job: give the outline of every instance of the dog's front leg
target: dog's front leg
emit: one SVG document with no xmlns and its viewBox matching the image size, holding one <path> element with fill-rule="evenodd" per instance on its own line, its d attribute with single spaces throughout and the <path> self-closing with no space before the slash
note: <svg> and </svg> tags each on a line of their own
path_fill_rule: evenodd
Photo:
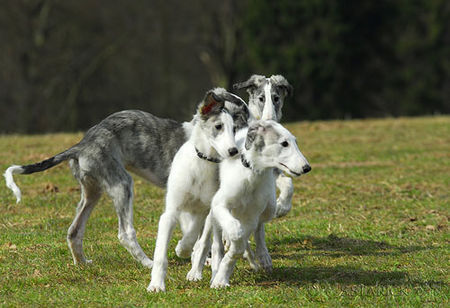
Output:
<svg viewBox="0 0 450 308">
<path fill-rule="evenodd" d="M 147 291 L 152 292 L 156 292 L 165 291 L 165 278 L 167 270 L 168 261 L 167 260 L 167 255 L 168 245 L 174 228 L 176 224 L 176 216 L 175 212 L 166 212 L 162 214 L 159 222 L 157 238 L 155 247 L 154 260 L 153 267 L 151 275 L 151 281 L 148 287 L 147 286 Z"/>
<path fill-rule="evenodd" d="M 212 223 L 212 217 L 211 212 L 206 218 L 204 227 L 203 232 L 201 236 L 195 244 L 191 259 L 192 265 L 191 269 L 188 273 L 186 278 L 190 281 L 197 281 L 202 279 L 202 272 L 208 252 L 211 247 L 211 243 Z"/>
<path fill-rule="evenodd" d="M 292 206 L 292 199 L 294 190 L 292 180 L 290 177 L 288 177 L 281 173 L 276 180 L 276 185 L 280 192 L 278 198 L 276 202 L 276 217 L 280 217 L 284 216 L 291 210 Z"/>
<path fill-rule="evenodd" d="M 219 204 L 211 209 L 215 221 L 221 228 L 221 229 L 225 231 L 225 238 L 231 242 L 242 238 L 244 231 L 241 226 L 240 221 L 233 217 L 230 211 L 226 206 L 226 204 Z M 222 238 L 219 239 L 222 240 Z"/>
<path fill-rule="evenodd" d="M 211 288 L 223 288 L 229 286 L 229 281 L 230 277 L 233 272 L 237 259 L 242 256 L 246 248 L 247 242 L 248 237 L 244 238 L 241 238 L 237 240 L 231 240 L 230 248 L 229 249 L 222 259 L 219 265 L 217 272 L 212 280 L 211 284 Z"/>
</svg>

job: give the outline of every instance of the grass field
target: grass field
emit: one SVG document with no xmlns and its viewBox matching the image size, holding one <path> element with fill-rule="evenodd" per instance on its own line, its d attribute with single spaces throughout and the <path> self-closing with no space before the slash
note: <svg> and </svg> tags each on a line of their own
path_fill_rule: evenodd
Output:
<svg viewBox="0 0 450 308">
<path fill-rule="evenodd" d="M 271 274 L 253 273 L 246 262 L 239 261 L 231 281 L 232 287 L 225 290 L 211 290 L 209 286 L 210 270 L 206 268 L 203 282 L 190 283 L 185 280 L 190 262 L 176 258 L 174 249 L 180 234 L 177 230 L 170 246 L 167 286 L 168 292 L 164 294 L 148 294 L 145 289 L 150 281 L 150 271 L 137 264 L 119 243 L 117 237 L 117 219 L 110 200 L 104 196 L 94 211 L 88 223 L 84 245 L 87 256 L 94 260 L 90 266 L 74 266 L 65 240 L 79 197 L 79 188 L 65 163 L 43 173 L 15 177 L 23 195 L 23 201 L 17 205 L 11 192 L 0 181 L 0 304 L 10 306 L 52 305 L 61 306 L 144 306 L 148 305 L 217 306 L 267 305 L 306 306 L 412 306 L 421 307 L 429 305 L 448 306 L 450 261 L 448 220 L 450 215 L 450 116 L 358 121 L 307 122 L 286 125 L 297 136 L 300 147 L 312 166 L 312 173 L 294 180 L 295 192 L 292 211 L 284 218 L 275 220 L 266 226 L 267 243 L 273 259 L 274 270 Z M 0 136 L 0 166 L 3 171 L 9 165 L 35 162 L 62 151 L 80 139 L 83 134 L 53 134 L 29 136 Z M 152 257 L 157 230 L 157 222 L 164 205 L 164 191 L 135 177 L 135 225 L 142 248 Z"/>
</svg>

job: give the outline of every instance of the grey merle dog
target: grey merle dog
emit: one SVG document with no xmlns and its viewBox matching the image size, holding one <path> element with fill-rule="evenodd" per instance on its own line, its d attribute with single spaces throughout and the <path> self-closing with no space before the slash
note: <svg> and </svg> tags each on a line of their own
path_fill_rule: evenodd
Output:
<svg viewBox="0 0 450 308">
<path fill-rule="evenodd" d="M 141 176 L 151 182 L 165 188 L 173 159 L 180 147 L 184 144 L 191 134 L 193 122 L 179 123 L 173 120 L 159 118 L 146 112 L 134 110 L 129 110 L 114 113 L 89 130 L 80 142 L 65 151 L 39 163 L 21 166 L 13 165 L 6 170 L 5 175 L 7 186 L 13 190 L 19 203 L 21 196 L 20 191 L 13 179 L 13 174 L 29 174 L 46 170 L 64 161 L 68 160 L 74 176 L 81 185 L 81 199 L 77 207 L 76 215 L 68 231 L 67 240 L 75 264 L 92 262 L 86 259 L 82 245 L 83 238 L 87 221 L 93 209 L 104 191 L 111 197 L 118 216 L 119 227 L 118 236 L 120 242 L 131 254 L 138 261 L 147 267 L 152 267 L 153 262 L 147 257 L 138 243 L 133 225 L 133 180 L 127 169 Z M 249 112 L 243 100 L 219 87 L 208 92 L 205 98 L 213 96 L 216 101 L 223 102 L 228 112 L 232 115 L 235 129 L 239 129 L 247 125 Z M 198 156 L 204 158 L 199 151 Z"/>
</svg>

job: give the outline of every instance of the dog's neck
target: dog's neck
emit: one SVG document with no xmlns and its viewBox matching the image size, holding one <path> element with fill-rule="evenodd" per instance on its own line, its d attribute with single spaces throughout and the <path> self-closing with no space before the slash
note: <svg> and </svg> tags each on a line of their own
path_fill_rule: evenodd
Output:
<svg viewBox="0 0 450 308">
<path fill-rule="evenodd" d="M 249 151 L 245 151 L 241 153 L 241 163 L 243 167 L 248 172 L 243 172 L 244 177 L 242 179 L 247 182 L 254 187 L 257 187 L 254 185 L 258 185 L 267 181 L 268 177 L 273 176 L 273 168 L 261 165 L 259 161 L 252 155 L 257 155 L 257 153 L 252 153 Z"/>
<path fill-rule="evenodd" d="M 216 150 L 211 146 L 207 139 L 198 122 L 194 124 L 190 137 L 188 141 L 194 146 L 197 158 L 203 159 L 207 161 L 217 163 L 221 161 L 220 157 Z"/>
</svg>

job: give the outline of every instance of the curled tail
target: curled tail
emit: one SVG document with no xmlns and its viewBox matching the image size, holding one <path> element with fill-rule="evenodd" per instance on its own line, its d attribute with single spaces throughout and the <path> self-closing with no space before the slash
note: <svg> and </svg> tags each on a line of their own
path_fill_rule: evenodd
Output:
<svg viewBox="0 0 450 308">
<path fill-rule="evenodd" d="M 12 165 L 5 171 L 4 176 L 6 180 L 6 184 L 8 188 L 12 190 L 17 200 L 17 204 L 21 199 L 21 192 L 19 188 L 14 181 L 13 174 L 29 174 L 43 171 L 52 167 L 70 158 L 74 158 L 77 151 L 75 147 L 73 147 L 63 152 L 43 161 L 34 164 L 26 165 L 18 166 L 20 165 Z"/>
</svg>

